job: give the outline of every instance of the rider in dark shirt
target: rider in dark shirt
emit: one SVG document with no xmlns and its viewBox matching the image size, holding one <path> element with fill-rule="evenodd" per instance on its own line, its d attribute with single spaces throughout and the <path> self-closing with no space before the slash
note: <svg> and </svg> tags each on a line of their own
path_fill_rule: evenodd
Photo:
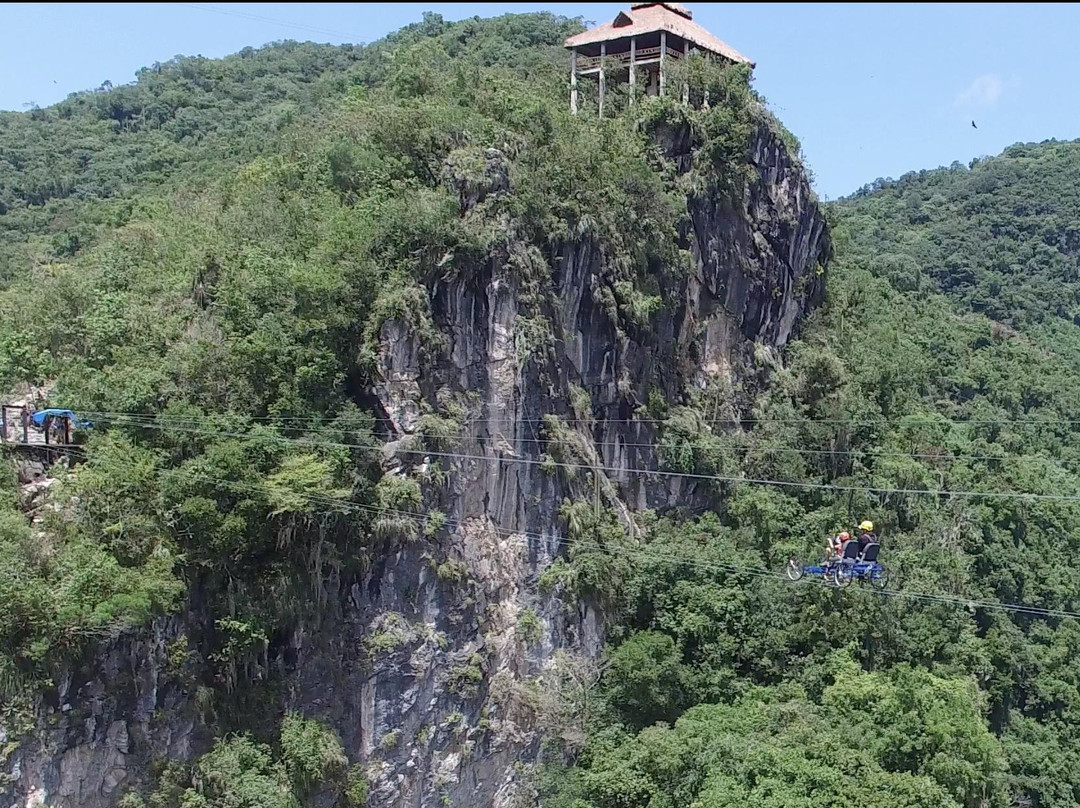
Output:
<svg viewBox="0 0 1080 808">
<path fill-rule="evenodd" d="M 859 539 L 860 547 L 863 551 L 869 543 L 878 543 L 878 539 L 874 531 L 874 524 L 868 520 L 864 520 L 859 526 Z"/>
</svg>

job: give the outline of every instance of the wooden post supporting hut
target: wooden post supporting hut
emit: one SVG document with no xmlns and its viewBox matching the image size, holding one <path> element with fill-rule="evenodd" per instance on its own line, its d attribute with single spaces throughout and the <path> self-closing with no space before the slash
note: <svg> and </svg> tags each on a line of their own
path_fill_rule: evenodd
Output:
<svg viewBox="0 0 1080 808">
<path fill-rule="evenodd" d="M 644 93 L 648 95 L 664 95 L 666 91 L 666 67 L 669 59 L 683 59 L 695 50 L 730 63 L 747 63 L 753 66 L 753 62 L 694 22 L 692 13 L 680 3 L 634 3 L 628 11 L 621 12 L 614 20 L 569 38 L 564 43 L 571 53 L 570 107 L 575 115 L 579 108 L 579 79 L 597 77 L 599 85 L 598 109 L 600 117 L 604 117 L 604 104 L 609 73 L 617 83 L 627 83 L 630 88 L 630 103 L 634 103 L 640 70 Z M 682 99 L 687 99 L 687 87 L 682 89 Z"/>
</svg>

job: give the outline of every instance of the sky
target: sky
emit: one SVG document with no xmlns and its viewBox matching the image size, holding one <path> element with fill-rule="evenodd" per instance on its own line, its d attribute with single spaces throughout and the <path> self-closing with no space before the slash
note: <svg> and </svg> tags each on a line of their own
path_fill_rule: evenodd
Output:
<svg viewBox="0 0 1080 808">
<path fill-rule="evenodd" d="M 801 142 L 819 194 L 830 200 L 877 179 L 994 154 L 1015 142 L 1080 138 L 1080 49 L 1075 47 L 1075 32 L 1080 30 L 1080 5 L 1021 4 L 791 4 L 689 3 L 695 20 L 757 63 L 754 86 Z M 137 69 L 179 54 L 216 57 L 281 39 L 369 43 L 433 10 L 449 20 L 541 9 L 594 22 L 610 21 L 627 3 L 461 3 L 34 4 L 0 3 L 0 109 L 18 110 L 55 103 L 74 91 L 133 81 Z"/>
</svg>

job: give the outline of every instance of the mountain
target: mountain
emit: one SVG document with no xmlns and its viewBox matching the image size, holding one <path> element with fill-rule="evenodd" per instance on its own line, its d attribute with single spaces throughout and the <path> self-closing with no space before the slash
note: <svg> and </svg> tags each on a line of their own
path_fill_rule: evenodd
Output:
<svg viewBox="0 0 1080 808">
<path fill-rule="evenodd" d="M 947 170 L 913 172 L 895 181 L 868 186 L 842 204 L 859 223 L 854 249 L 886 265 L 889 279 L 900 289 L 927 282 L 972 310 L 1013 326 L 1055 325 L 1056 318 L 1075 325 L 1080 312 L 1077 308 L 1080 249 L 1080 189 L 1075 181 L 1080 173 L 1080 143 L 1048 141 L 1041 144 L 1015 144 L 998 157 L 973 161 L 968 168 L 956 163 Z"/>
<path fill-rule="evenodd" d="M 35 264 L 69 257 L 92 244 L 98 232 L 109 232 L 132 218 L 135 200 L 157 190 L 193 190 L 206 184 L 221 170 L 235 167 L 262 153 L 294 119 L 310 116 L 347 90 L 351 69 L 360 70 L 362 49 L 287 42 L 257 50 L 249 48 L 222 61 L 184 56 L 140 70 L 136 84 L 73 94 L 58 105 L 25 113 L 0 112 L 0 263 L 6 282 Z"/>
<path fill-rule="evenodd" d="M 349 63 L 318 78 L 327 95 L 308 114 L 261 141 L 231 99 L 258 83 L 250 70 L 205 92 L 244 125 L 221 124 L 216 145 L 186 155 L 189 180 L 134 173 L 130 183 L 65 203 L 82 219 L 120 199 L 131 209 L 126 220 L 12 277 L 1 305 L 9 336 L 0 353 L 6 383 L 49 382 L 52 397 L 96 421 L 81 462 L 48 492 L 54 513 L 28 528 L 10 513 L 2 638 L 15 738 L 8 760 L 13 798 L 85 805 L 263 800 L 384 804 L 509 803 L 532 788 L 527 771 L 545 727 L 574 736 L 590 729 L 560 705 L 536 701 L 595 660 L 620 617 L 634 553 L 642 546 L 633 511 L 648 507 L 701 509 L 716 497 L 707 481 L 672 485 L 634 473 L 663 463 L 652 444 L 662 422 L 618 423 L 645 408 L 686 421 L 696 400 L 724 415 L 761 385 L 752 356 L 775 354 L 819 297 L 830 248 L 827 228 L 785 133 L 749 90 L 747 72 L 692 64 L 691 91 L 712 101 L 707 111 L 656 98 L 613 120 L 569 115 L 561 43 L 577 23 L 534 15 L 446 25 L 436 20 L 367 49 L 318 58 Z M 255 60 L 295 86 L 290 46 L 201 66 L 213 75 Z M 135 124 L 116 133 L 117 148 L 151 149 L 162 129 Z M 47 203 L 25 197 L 8 215 L 25 223 Z M 151 83 L 100 93 L 106 107 Z M 163 90 L 147 87 L 147 110 Z"/>
<path fill-rule="evenodd" d="M 1022 145 L 981 163 L 884 181 L 824 210 L 812 194 L 796 141 L 754 95 L 747 70 L 690 59 L 672 79 L 691 99 L 609 97 L 610 118 L 568 113 L 563 39 L 581 24 L 543 14 L 447 23 L 432 14 L 419 24 L 363 49 L 283 44 L 217 61 L 178 59 L 138 81 L 0 120 L 0 245 L 8 271 L 0 295 L 0 377 L 13 394 L 31 383 L 93 422 L 68 460 L 40 468 L 18 453 L 0 507 L 0 732 L 6 804 L 92 807 L 538 805 L 566 808 L 763 805 L 954 806 L 1074 806 L 1080 799 L 1076 760 L 1078 498 L 1072 223 L 1077 143 Z M 789 558 L 814 559 L 829 535 L 868 517 L 876 523 L 891 581 L 885 591 L 786 580 Z"/>
</svg>

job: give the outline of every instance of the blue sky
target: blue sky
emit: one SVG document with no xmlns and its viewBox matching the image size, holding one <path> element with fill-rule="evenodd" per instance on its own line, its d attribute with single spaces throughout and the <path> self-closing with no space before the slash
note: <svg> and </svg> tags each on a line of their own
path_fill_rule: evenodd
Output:
<svg viewBox="0 0 1080 808">
<path fill-rule="evenodd" d="M 802 142 L 820 194 L 833 199 L 879 177 L 898 176 L 911 169 L 931 168 L 998 152 L 1014 142 L 1080 138 L 1080 50 L 1074 47 L 1075 32 L 1080 30 L 1080 5 L 992 4 L 895 5 L 689 3 L 697 21 L 757 62 L 755 86 Z M 353 3 L 145 4 L 0 4 L 0 109 L 22 109 L 29 101 L 45 107 L 77 90 L 132 81 L 136 69 L 178 54 L 225 55 L 245 47 L 287 38 L 328 42 L 371 42 L 433 10 L 450 19 L 543 9 L 598 22 L 611 19 L 626 3 Z"/>
</svg>

